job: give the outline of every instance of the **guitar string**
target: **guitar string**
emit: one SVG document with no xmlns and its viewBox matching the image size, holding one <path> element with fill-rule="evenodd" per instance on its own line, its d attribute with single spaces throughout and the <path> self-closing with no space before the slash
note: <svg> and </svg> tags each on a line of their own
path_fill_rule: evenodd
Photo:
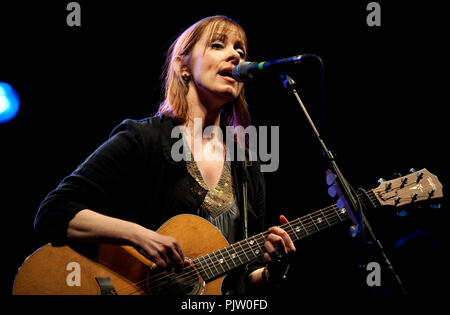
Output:
<svg viewBox="0 0 450 315">
<path fill-rule="evenodd" d="M 172 275 L 172 277 L 166 277 L 165 281 L 156 285 L 152 284 L 154 285 L 150 286 L 154 289 L 164 290 L 165 287 L 168 287 L 172 285 L 172 281 L 175 280 L 182 280 L 197 279 L 197 274 L 192 275 L 192 272 L 191 274 L 187 273 L 186 275 L 178 276 L 179 277 Z M 132 294 L 139 291 L 144 291 L 144 287 L 143 289 L 144 284 L 141 284 L 138 289 L 134 289 L 136 290 L 130 292 L 129 294 Z M 304 233 L 302 234 L 306 235 L 308 234 Z M 258 258 L 260 257 L 255 257 Z"/>
<path fill-rule="evenodd" d="M 285 224 L 281 226 L 283 229 L 283 226 L 291 228 L 292 232 L 286 231 L 291 234 L 298 237 L 297 233 L 302 233 L 306 232 L 307 233 L 301 236 L 308 235 L 307 229 L 313 226 L 317 227 L 317 226 L 312 219 L 321 216 L 325 218 L 328 225 L 331 226 L 327 219 L 334 218 L 337 216 L 340 218 L 340 212 L 338 214 L 336 205 L 333 205 L 326 208 L 318 210 L 315 212 L 305 216 L 301 218 L 296 219 Z M 169 273 L 160 277 L 155 279 L 155 282 L 168 279 L 169 280 L 175 280 L 180 279 L 180 277 L 186 278 L 193 274 L 192 272 L 188 272 L 181 275 L 171 274 Z M 306 219 L 303 219 L 304 223 L 308 225 L 304 229 L 305 231 L 300 230 L 296 232 L 292 229 L 291 224 L 297 224 L 294 222 L 299 221 L 306 217 Z M 253 251 L 253 249 L 262 247 L 258 243 L 254 246 L 248 244 L 248 239 L 242 241 L 247 248 L 242 250 L 245 254 L 245 250 L 249 251 L 249 249 Z M 209 265 L 213 264 L 217 264 L 217 261 L 210 257 L 208 257 L 203 261 Z M 223 258 L 226 257 L 221 253 L 224 250 L 228 252 L 227 247 L 215 252 L 220 252 Z M 209 269 L 210 271 L 214 268 L 212 266 L 208 266 L 208 269 L 201 266 L 205 272 Z M 375 196 L 368 195 L 371 201 L 377 201 Z M 260 237 L 268 233 L 259 234 L 252 237 L 254 238 Z M 162 286 L 169 281 L 166 281 L 159 285 L 152 285 L 154 287 Z M 330 216 L 330 211 L 336 212 L 336 213 Z M 226 272 L 222 264 L 222 263 L 218 266 L 222 266 L 222 270 Z M 194 274 L 196 275 L 198 271 L 193 270 Z M 143 280 L 144 281 L 150 280 L 151 276 L 147 279 Z M 324 211 L 329 213 L 324 216 Z M 152 276 L 154 277 L 159 276 L 160 274 Z M 229 252 L 228 254 L 228 260 L 230 257 Z M 238 257 L 243 255 L 242 254 L 238 254 Z M 210 272 L 214 275 L 214 271 Z M 206 256 L 203 256 L 197 259 L 199 259 Z M 255 258 L 259 258 L 257 255 Z M 190 269 L 193 269 L 192 265 Z M 201 273 L 200 269 L 198 272 Z M 207 254 L 210 256 L 211 254 Z M 216 268 L 218 272 L 219 270 Z M 368 192 L 371 193 L 372 191 Z"/>
<path fill-rule="evenodd" d="M 208 257 L 203 259 L 206 264 L 209 265 L 207 268 L 202 268 L 207 272 L 209 268 L 210 273 L 214 275 L 214 271 L 210 271 L 212 270 L 214 266 L 210 266 L 212 262 L 214 264 L 218 262 L 216 261 L 217 257 L 215 259 L 210 257 Z M 248 244 L 247 240 L 245 240 L 239 241 L 243 243 L 246 248 L 241 251 L 242 252 L 252 250 L 258 248 L 256 247 L 261 247 L 258 243 L 253 246 L 249 245 Z M 156 283 L 155 282 L 171 276 L 166 274 L 161 277 L 158 278 L 153 280 L 152 283 Z M 295 221 L 300 221 L 297 219 L 289 222 L 290 224 L 294 223 L 295 225 Z M 227 247 L 216 251 L 217 252 L 224 251 Z M 203 257 L 207 256 L 211 256 L 211 252 L 210 254 L 197 258 L 197 260 Z M 237 253 L 236 250 L 234 251 L 239 255 L 237 256 L 243 257 L 241 253 Z M 260 234 L 254 236 L 255 239 L 258 236 L 263 236 Z M 307 225 L 308 228 L 312 226 L 313 226 L 314 222 L 313 224 Z M 232 257 L 228 254 L 228 259 Z M 226 257 L 221 253 L 220 253 L 223 257 L 224 258 Z M 223 267 L 221 268 L 224 272 L 225 271 Z M 308 218 L 309 222 L 310 221 L 312 220 Z M 327 218 L 330 218 L 329 214 Z M 219 266 L 223 266 L 221 263 Z M 158 275 L 154 275 L 155 278 Z M 219 271 L 217 268 L 215 270 Z M 324 211 L 325 209 L 321 210 Z M 331 211 L 334 210 L 333 208 Z M 183 276 L 186 275 L 185 273 Z M 235 245 L 234 243 L 233 246 Z M 158 276 L 160 275 L 159 273 Z"/>
<path fill-rule="evenodd" d="M 301 234 L 302 237 L 309 235 L 307 229 L 313 227 L 317 230 L 317 225 L 313 220 L 318 217 L 323 217 L 327 219 L 339 217 L 346 212 L 340 213 L 336 205 L 331 205 L 331 206 L 318 210 L 315 212 L 305 216 L 298 218 L 280 226 L 282 228 L 291 236 L 295 236 L 299 239 L 297 234 Z M 139 286 L 143 285 L 154 276 L 157 279 L 153 279 L 151 287 L 158 287 L 170 281 L 178 280 L 182 279 L 185 280 L 193 275 L 197 276 L 197 270 L 195 270 L 192 266 L 186 267 L 193 270 L 191 271 L 185 272 L 179 275 L 164 271 L 156 275 L 150 276 L 140 281 L 126 287 L 122 287 L 117 291 L 122 291 L 128 287 L 135 285 Z M 242 257 L 245 251 L 253 250 L 261 247 L 257 241 L 255 245 L 248 245 L 248 239 L 245 240 L 242 240 L 232 245 L 233 247 L 238 243 L 242 243 L 246 248 L 239 251 L 234 250 L 238 257 Z M 299 230 L 298 232 L 293 231 L 290 224 L 302 223 L 303 230 Z M 217 264 L 210 256 L 203 261 L 208 265 Z M 214 266 L 203 267 L 204 272 L 205 271 L 209 270 L 213 276 L 215 271 L 211 271 Z M 255 238 L 259 236 L 268 235 L 268 231 L 252 236 Z M 222 264 L 220 264 L 222 270 L 226 272 Z M 154 285 L 159 281 L 165 281 L 157 285 Z M 195 259 L 198 260 L 205 256 L 212 255 L 210 254 Z M 218 250 L 219 251 L 226 249 L 228 247 Z M 254 259 L 260 258 L 257 255 Z M 227 258 L 232 258 L 229 254 Z M 340 218 L 338 222 L 343 221 Z M 331 225 L 325 220 L 330 227 Z M 139 289 L 135 292 L 142 290 L 143 289 Z M 202 273 L 200 269 L 198 273 Z M 163 273 L 167 274 L 161 276 Z"/>
<path fill-rule="evenodd" d="M 181 275 L 171 274 L 170 273 L 166 271 L 162 272 L 167 274 L 151 282 L 154 288 L 165 284 L 169 281 L 178 280 L 181 278 L 187 279 L 191 276 L 193 275 L 197 276 L 197 272 L 198 271 L 194 270 L 193 271 L 185 272 L 185 273 Z M 155 275 L 153 275 L 135 284 L 138 285 L 145 285 L 145 281 L 146 282 L 151 279 L 149 278 L 155 277 L 161 274 L 162 273 Z M 246 248 L 247 252 L 250 249 L 252 250 L 258 246 L 259 247 L 258 243 L 254 246 L 248 246 L 249 248 Z M 155 285 L 156 281 L 160 281 L 162 280 L 169 280 L 157 285 Z M 301 218 L 296 219 L 290 222 L 290 223 L 294 223 L 296 221 Z M 127 288 L 124 287 L 118 290 L 122 291 Z M 314 225 L 313 224 L 309 224 L 307 227 L 308 228 Z M 328 218 L 330 218 L 333 216 L 328 213 Z M 254 237 L 258 236 L 262 237 L 261 232 L 259 235 L 255 235 Z M 209 264 L 212 262 L 214 263 L 214 261 L 210 260 L 210 262 L 205 262 Z M 142 288 L 141 288 L 137 290 L 132 293 L 142 290 Z M 208 269 L 212 270 L 212 267 L 208 267 Z M 192 265 L 189 269 L 193 269 Z M 304 233 L 304 235 L 309 235 L 306 233 Z M 238 255 L 242 256 L 242 252 L 240 255 L 239 253 Z M 322 209 L 323 212 L 326 209 Z M 268 234 L 266 231 L 264 234 Z M 335 210 L 334 208 L 330 211 Z M 214 274 L 213 271 L 212 274 Z M 244 250 L 241 251 L 243 252 Z M 260 257 L 255 257 L 258 258 Z"/>
<path fill-rule="evenodd" d="M 214 262 L 213 258 L 209 257 L 205 257 L 207 255 L 205 255 L 203 261 L 204 259 L 204 263 L 209 267 L 206 268 L 202 267 L 206 274 L 208 271 L 212 274 L 214 274 L 213 270 L 212 272 L 213 266 L 211 266 L 211 262 L 215 263 Z M 310 218 L 313 218 L 320 214 L 321 211 L 327 211 L 330 207 L 334 209 L 333 205 L 327 208 L 319 210 L 309 215 Z M 172 275 L 168 274 L 163 275 L 165 274 L 159 273 L 161 274 L 158 274 L 159 278 L 154 279 L 155 282 L 158 281 L 162 280 L 167 277 L 169 277 Z M 236 244 L 233 244 L 231 249 L 236 253 L 233 254 L 237 254 L 237 258 L 241 261 L 240 257 L 242 257 L 242 253 L 240 254 L 237 252 L 235 248 Z M 371 201 L 374 201 L 375 196 L 372 197 L 370 194 L 373 191 L 368 191 L 368 196 L 370 197 Z M 289 222 L 289 224 L 287 224 L 291 229 L 290 224 L 294 223 L 296 220 Z M 243 240 L 244 246 L 247 244 L 246 240 Z M 198 259 L 201 266 L 201 262 L 200 259 L 203 257 L 200 257 L 196 259 Z M 227 259 L 231 258 L 229 254 L 229 252 Z M 190 272 L 192 272 L 196 273 L 196 271 L 194 270 Z M 256 246 L 261 247 L 257 243 Z M 190 274 L 185 272 L 185 274 L 189 275 Z M 224 249 L 228 252 L 227 248 Z M 148 280 L 146 279 L 145 278 L 144 282 Z M 299 222 L 300 220 L 302 218 L 299 218 Z M 312 226 L 311 224 L 308 228 Z M 307 216 L 304 217 L 308 217 L 308 214 Z M 223 256 L 222 252 L 221 255 Z M 156 275 L 153 276 L 156 277 Z"/>
<path fill-rule="evenodd" d="M 298 231 L 297 233 L 292 230 L 293 231 L 289 233 L 293 235 L 291 236 L 297 236 L 298 238 Z M 330 216 L 329 214 L 326 216 L 328 220 L 329 219 L 332 217 L 335 219 L 336 216 Z M 308 235 L 310 235 L 307 233 L 302 232 L 304 231 L 299 231 L 304 234 L 301 236 Z M 309 228 L 315 224 L 313 223 L 306 226 Z M 177 279 L 176 274 L 174 279 L 173 277 L 168 280 Z M 253 246 L 253 248 L 260 247 L 257 245 L 255 246 Z M 180 275 L 185 278 L 186 278 L 186 275 Z M 294 221 L 295 220 L 291 221 L 288 223 L 293 223 Z M 160 286 L 164 285 L 167 281 L 163 283 Z M 339 217 L 342 215 L 338 213 Z M 339 221 L 342 221 L 342 219 L 339 219 Z M 333 222 L 334 225 L 337 222 Z M 254 250 L 251 248 L 250 248 L 250 249 Z M 155 287 L 155 285 L 152 286 Z M 329 225 L 331 226 L 330 223 Z M 261 236 L 263 235 L 258 235 Z M 172 276 L 174 275 L 173 273 Z M 162 279 L 157 279 L 160 280 Z M 334 210 L 336 210 L 335 208 Z M 287 223 L 286 225 L 288 225 Z M 250 245 L 249 247 L 251 247 Z M 196 272 L 195 270 L 194 272 Z M 225 270 L 224 271 L 225 273 Z"/>
<path fill-rule="evenodd" d="M 318 210 L 315 212 L 305 216 L 303 218 L 308 217 L 310 217 L 308 219 L 309 223 L 305 229 L 304 227 L 306 234 L 304 235 L 309 235 L 309 233 L 307 233 L 307 229 L 313 226 L 313 225 L 317 227 L 313 221 L 312 218 L 314 218 L 321 215 L 321 213 L 320 212 L 328 211 L 326 212 L 334 211 L 336 212 L 336 205 L 332 205 L 328 207 L 323 209 Z M 181 275 L 177 275 L 171 274 L 167 272 L 168 274 L 162 276 L 154 280 L 157 281 L 165 280 L 164 278 L 169 278 L 169 280 L 176 280 L 181 277 L 185 278 L 191 276 L 193 271 L 195 275 L 196 275 L 198 271 L 194 270 L 189 272 L 185 272 L 185 273 Z M 377 197 L 373 194 L 373 190 L 368 192 L 368 197 L 373 201 L 377 201 Z M 291 230 L 293 228 L 289 225 L 292 224 L 296 224 L 295 221 L 299 221 L 300 222 L 302 218 L 296 218 L 298 219 L 291 221 L 286 224 L 283 224 L 287 227 L 288 225 Z M 209 258 L 203 259 L 206 261 L 203 261 L 209 265 L 216 263 L 212 258 L 208 257 Z M 336 216 L 340 217 L 339 213 L 335 213 L 338 215 L 330 215 L 329 213 L 326 215 L 322 215 L 325 219 L 330 219 L 328 218 L 334 217 L 335 219 Z M 253 252 L 253 248 L 259 247 L 260 249 L 260 245 L 258 243 L 254 246 L 247 246 L 248 248 L 246 250 L 251 249 Z M 292 231 L 292 235 L 298 237 L 297 233 L 304 233 L 301 229 L 300 231 L 296 233 L 296 232 Z M 210 271 L 214 268 L 210 265 L 207 269 L 202 266 L 201 266 L 206 273 L 208 268 Z M 244 242 L 244 246 L 249 243 L 248 242 L 247 240 L 243 240 L 239 242 Z M 140 282 L 145 282 L 151 278 L 152 276 L 151 276 L 141 281 Z M 253 236 L 255 238 L 258 236 L 262 236 L 261 232 L 260 234 Z M 153 276 L 154 278 L 155 277 L 162 274 L 161 273 Z M 240 260 L 239 256 L 242 256 L 242 253 L 237 255 Z M 229 247 L 224 248 L 226 252 L 228 248 Z M 194 269 L 191 265 L 189 269 Z M 245 254 L 245 250 L 243 248 L 242 252 L 244 252 Z M 230 258 L 229 253 L 227 258 L 229 259 Z M 235 253 L 237 253 L 236 249 L 234 249 Z M 205 256 L 201 256 L 197 260 L 203 257 Z M 219 253 L 223 249 L 219 250 L 218 249 Z M 223 271 L 225 272 L 224 268 L 222 267 Z M 163 284 L 167 282 L 168 281 L 164 281 Z M 222 253 L 220 254 L 225 258 Z M 237 244 L 233 244 L 232 246 L 236 245 Z M 198 272 L 201 273 L 200 269 Z M 331 226 L 328 222 L 327 220 L 327 223 Z M 213 274 L 214 276 L 214 272 L 211 272 Z M 139 282 L 137 284 L 135 285 L 139 285 Z M 305 219 L 302 221 L 306 221 Z M 340 221 L 342 221 L 341 218 Z M 217 267 L 216 270 L 218 270 Z M 152 286 L 155 287 L 155 285 Z"/>
<path fill-rule="evenodd" d="M 339 219 L 341 214 L 336 210 L 338 209 L 336 205 L 332 205 L 326 208 L 318 210 L 315 212 L 305 216 L 301 218 L 298 218 L 285 224 L 281 226 L 284 230 L 283 226 L 288 227 L 292 230 L 292 232 L 286 231 L 289 235 L 290 233 L 294 236 L 298 237 L 297 233 L 302 233 L 306 232 L 307 233 L 301 236 L 305 236 L 309 235 L 307 229 L 313 226 L 319 230 L 314 222 L 313 218 L 322 216 L 325 218 L 328 225 L 331 226 L 327 220 L 327 219 L 339 217 Z M 192 275 L 192 271 L 180 275 L 170 274 L 170 273 L 154 280 L 155 282 L 158 281 L 165 280 L 166 277 L 169 280 L 157 285 L 153 285 L 153 287 L 161 286 L 165 284 L 169 281 L 178 280 L 182 278 L 184 280 Z M 300 230 L 297 232 L 293 231 L 291 224 L 297 224 L 294 222 L 299 221 L 301 224 L 302 218 L 306 218 L 308 219 L 303 219 L 304 223 L 308 225 L 304 229 L 305 231 Z M 245 255 L 245 250 L 249 251 L 249 249 L 253 251 L 253 249 L 262 247 L 257 242 L 255 246 L 248 245 L 248 239 L 239 242 L 244 242 L 244 247 L 247 243 L 248 248 L 241 250 Z M 368 196 L 372 202 L 378 200 L 372 191 L 368 191 Z M 217 264 L 217 261 L 215 261 L 210 257 L 204 259 L 206 264 Z M 266 233 L 260 233 L 252 237 L 254 238 L 268 234 L 268 232 L 264 232 Z M 217 252 L 224 251 L 222 250 L 228 251 L 228 247 L 215 251 Z M 211 271 L 213 268 L 213 266 L 209 266 L 206 270 L 206 268 L 202 267 L 205 272 L 208 268 Z M 193 271 L 194 275 L 197 275 L 197 272 L 191 265 L 191 269 L 194 269 Z M 222 266 L 223 273 L 226 273 L 222 263 L 218 266 Z M 150 279 L 153 276 L 151 276 L 146 279 L 140 282 L 144 282 Z M 326 216 L 322 213 L 327 210 L 328 214 Z M 330 215 L 329 211 L 334 211 L 335 214 Z M 220 253 L 224 259 L 226 258 L 222 253 Z M 237 255 L 242 257 L 242 253 Z M 228 252 L 228 254 L 228 260 L 230 257 Z M 202 273 L 199 269 L 198 273 Z M 207 255 L 200 257 L 197 260 L 201 258 Z M 136 292 L 141 290 L 139 288 Z M 154 275 L 154 277 L 158 276 L 159 275 Z M 255 258 L 259 258 L 257 255 Z M 214 275 L 214 272 L 210 272 Z M 139 285 L 139 281 L 138 283 L 135 284 Z M 308 220 L 310 222 L 305 222 Z M 237 253 L 235 249 L 233 250 Z M 207 254 L 209 256 L 212 254 Z M 219 270 L 216 268 L 217 272 Z"/>
</svg>

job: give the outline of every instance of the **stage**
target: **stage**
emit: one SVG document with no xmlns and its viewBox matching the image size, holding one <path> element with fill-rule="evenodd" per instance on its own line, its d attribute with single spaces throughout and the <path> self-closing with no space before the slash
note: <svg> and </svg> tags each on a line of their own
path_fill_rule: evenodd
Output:
<svg viewBox="0 0 450 315">
<path fill-rule="evenodd" d="M 28 255 L 46 243 L 36 237 L 33 230 L 34 217 L 43 198 L 106 140 L 113 128 L 126 118 L 138 119 L 154 115 L 161 100 L 161 72 L 168 46 L 185 27 L 206 16 L 222 14 L 238 20 L 247 32 L 250 61 L 261 61 L 310 53 L 321 57 L 323 64 L 323 76 L 317 60 L 309 60 L 292 71 L 300 96 L 346 178 L 356 188 L 372 189 L 381 185 L 376 181 L 381 177 L 387 180 L 424 168 L 438 177 L 444 188 L 444 198 L 423 206 L 416 204 L 401 209 L 382 207 L 367 214 L 377 235 L 410 296 L 439 296 L 447 274 L 444 257 L 448 210 L 446 194 L 448 179 L 446 91 L 448 62 L 447 57 L 445 11 L 435 4 L 412 5 L 378 1 L 381 14 L 380 25 L 368 25 L 368 1 L 337 2 L 303 1 L 293 4 L 254 2 L 209 3 L 185 2 L 175 3 L 107 2 L 77 1 L 81 9 L 81 25 L 70 26 L 67 21 L 69 1 L 29 3 L 22 1 L 0 4 L 0 27 L 2 34 L 0 56 L 0 81 L 10 83 L 19 94 L 21 107 L 15 119 L 0 125 L 2 174 L 2 199 L 4 251 L 2 281 L 3 294 L 10 295 L 16 272 Z M 247 84 L 245 88 L 253 125 L 258 126 L 279 126 L 279 165 L 276 171 L 265 173 L 267 197 L 267 227 L 277 223 L 278 214 L 293 219 L 333 204 L 336 200 L 328 196 L 325 175 L 329 165 L 304 115 L 290 91 L 284 89 L 280 78 L 269 77 Z M 402 294 L 373 245 L 363 245 L 359 237 L 351 238 L 348 225 L 343 224 L 299 241 L 287 282 L 276 294 L 331 297 L 346 294 L 379 299 Z M 368 286 L 366 265 L 377 261 L 382 267 L 380 286 Z"/>
</svg>

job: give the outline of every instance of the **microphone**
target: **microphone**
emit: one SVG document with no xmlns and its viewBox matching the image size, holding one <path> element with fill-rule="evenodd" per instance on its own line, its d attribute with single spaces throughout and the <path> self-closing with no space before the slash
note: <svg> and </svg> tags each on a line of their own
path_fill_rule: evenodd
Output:
<svg viewBox="0 0 450 315">
<path fill-rule="evenodd" d="M 266 62 L 250 62 L 246 61 L 239 64 L 233 68 L 232 73 L 232 77 L 236 80 L 241 82 L 245 82 L 255 78 L 259 74 L 270 72 L 280 73 L 285 72 L 290 69 L 292 65 L 302 62 L 301 61 L 306 55 L 299 55 L 291 57 L 271 60 Z"/>
</svg>

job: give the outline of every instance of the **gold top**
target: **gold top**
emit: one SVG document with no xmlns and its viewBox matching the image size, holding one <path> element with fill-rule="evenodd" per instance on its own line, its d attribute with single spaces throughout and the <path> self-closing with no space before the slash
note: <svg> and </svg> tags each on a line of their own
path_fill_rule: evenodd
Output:
<svg viewBox="0 0 450 315">
<path fill-rule="evenodd" d="M 196 163 L 191 156 L 190 160 L 186 161 L 187 169 L 190 174 L 204 191 L 206 191 L 206 195 L 201 206 L 204 209 L 214 218 L 223 213 L 233 206 L 235 199 L 232 181 L 230 162 L 225 160 L 221 176 L 216 187 L 211 190 L 204 181 L 200 171 L 198 168 Z M 197 189 L 198 190 L 193 192 L 201 196 L 204 192 Z"/>
</svg>

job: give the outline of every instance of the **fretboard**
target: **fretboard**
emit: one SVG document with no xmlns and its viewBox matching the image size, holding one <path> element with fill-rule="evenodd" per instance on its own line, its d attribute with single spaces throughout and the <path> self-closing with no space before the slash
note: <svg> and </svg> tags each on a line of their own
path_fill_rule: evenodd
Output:
<svg viewBox="0 0 450 315">
<path fill-rule="evenodd" d="M 269 232 L 266 231 L 253 236 L 230 245 L 221 249 L 195 259 L 194 262 L 205 281 L 209 281 L 221 276 L 236 268 L 260 259 L 265 254 L 265 249 L 264 244 Z M 288 222 L 279 227 L 286 231 L 294 242 L 338 224 L 347 221 L 349 218 L 345 208 L 339 209 L 336 205 L 332 205 Z M 379 206 L 372 190 L 366 194 L 375 206 Z"/>
</svg>

